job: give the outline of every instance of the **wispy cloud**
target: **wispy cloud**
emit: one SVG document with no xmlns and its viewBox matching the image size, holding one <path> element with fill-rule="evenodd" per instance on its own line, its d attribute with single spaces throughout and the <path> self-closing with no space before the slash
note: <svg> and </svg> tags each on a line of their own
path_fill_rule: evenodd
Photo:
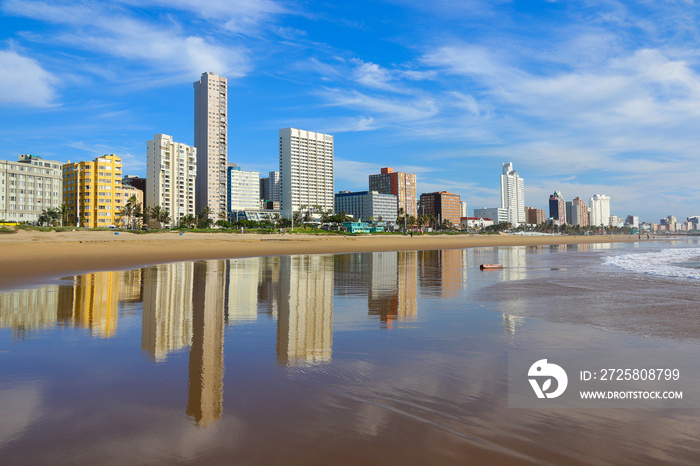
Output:
<svg viewBox="0 0 700 466">
<path fill-rule="evenodd" d="M 0 102 L 15 105 L 13 104 L 27 105 L 37 107 L 48 107 L 54 105 L 57 94 L 56 90 L 59 80 L 56 76 L 44 69 L 37 60 L 23 55 L 13 50 L 0 50 Z"/>
</svg>

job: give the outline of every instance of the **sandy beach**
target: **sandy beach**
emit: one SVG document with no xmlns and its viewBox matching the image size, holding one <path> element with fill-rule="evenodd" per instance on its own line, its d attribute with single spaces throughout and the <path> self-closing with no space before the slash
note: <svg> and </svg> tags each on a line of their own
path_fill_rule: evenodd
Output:
<svg viewBox="0 0 700 466">
<path fill-rule="evenodd" d="M 250 234 L 175 232 L 143 234 L 103 231 L 38 232 L 19 231 L 13 234 L 0 235 L 0 256 L 2 260 L 0 271 L 0 289 L 9 289 L 43 283 L 48 279 L 95 271 L 119 270 L 160 263 L 205 259 L 217 259 L 276 255 L 369 252 L 381 251 L 453 249 L 475 247 L 590 243 L 625 242 L 638 241 L 634 236 L 541 236 L 480 235 L 368 236 L 323 236 L 296 234 Z"/>
</svg>

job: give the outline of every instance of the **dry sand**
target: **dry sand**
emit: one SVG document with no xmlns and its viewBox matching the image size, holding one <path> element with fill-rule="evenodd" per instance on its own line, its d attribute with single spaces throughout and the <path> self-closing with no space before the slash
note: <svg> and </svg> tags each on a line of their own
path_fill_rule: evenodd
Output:
<svg viewBox="0 0 700 466">
<path fill-rule="evenodd" d="M 383 251 L 451 249 L 473 247 L 623 242 L 638 241 L 635 236 L 549 236 L 473 235 L 355 236 L 322 236 L 295 234 L 272 234 L 268 235 L 220 233 L 169 232 L 141 234 L 101 231 L 35 232 L 20 231 L 16 233 L 0 235 L 0 289 L 10 289 L 44 283 L 49 279 L 96 271 L 129 269 L 153 264 L 190 260 L 297 254 L 342 253 Z"/>
</svg>

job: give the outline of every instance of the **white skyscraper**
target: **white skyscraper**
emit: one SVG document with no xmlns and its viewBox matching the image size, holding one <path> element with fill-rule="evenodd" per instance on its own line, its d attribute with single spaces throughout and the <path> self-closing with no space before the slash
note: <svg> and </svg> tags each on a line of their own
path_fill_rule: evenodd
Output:
<svg viewBox="0 0 700 466">
<path fill-rule="evenodd" d="M 180 143 L 174 142 L 171 136 L 163 134 L 155 134 L 154 139 L 147 142 L 147 180 L 148 188 L 145 201 L 146 207 L 153 207 L 158 206 L 169 211 L 171 220 L 168 225 L 179 225 L 181 217 L 188 215 L 195 215 L 195 188 L 197 176 L 197 150 L 193 147 Z"/>
<path fill-rule="evenodd" d="M 590 200 L 591 213 L 590 214 L 592 226 L 609 226 L 610 218 L 610 200 L 609 196 L 596 194 Z"/>
<path fill-rule="evenodd" d="M 201 212 L 204 208 L 209 207 L 211 211 L 209 218 L 215 222 L 221 218 L 220 212 L 226 212 L 227 205 L 227 79 L 210 72 L 202 74 L 200 81 L 194 83 L 195 97 L 195 108 L 194 123 L 195 129 L 194 144 L 197 149 L 197 162 L 196 205 L 197 212 Z"/>
<path fill-rule="evenodd" d="M 279 129 L 280 171 L 281 208 L 283 217 L 290 218 L 293 212 L 299 211 L 301 206 L 307 206 L 313 208 L 317 206 L 323 211 L 334 210 L 334 185 L 333 136 L 331 135 L 292 128 Z"/>
<path fill-rule="evenodd" d="M 512 163 L 503 163 L 503 171 L 501 177 L 501 208 L 506 209 L 508 213 L 508 220 L 514 227 L 526 222 L 525 206 L 524 199 L 524 181 L 514 169 Z"/>
</svg>

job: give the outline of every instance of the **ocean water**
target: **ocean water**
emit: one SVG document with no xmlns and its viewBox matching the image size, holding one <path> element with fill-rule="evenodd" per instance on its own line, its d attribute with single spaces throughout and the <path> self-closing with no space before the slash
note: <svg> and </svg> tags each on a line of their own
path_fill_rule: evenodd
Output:
<svg viewBox="0 0 700 466">
<path fill-rule="evenodd" d="M 675 268 L 697 272 L 687 265 L 700 255 L 694 241 L 661 242 L 271 257 L 165 264 L 128 271 L 102 272 L 66 278 L 59 284 L 0 293 L 0 456 L 5 464 L 127 464 L 180 463 L 244 464 L 439 464 L 489 463 L 624 464 L 656 463 L 695 464 L 700 456 L 700 418 L 698 409 L 515 409 L 508 406 L 508 361 L 511 353 L 535 352 L 547 355 L 658 351 L 669 355 L 691 382 L 700 338 L 698 283 L 692 276 L 667 272 Z M 479 271 L 480 263 L 502 263 L 504 270 Z"/>
</svg>

